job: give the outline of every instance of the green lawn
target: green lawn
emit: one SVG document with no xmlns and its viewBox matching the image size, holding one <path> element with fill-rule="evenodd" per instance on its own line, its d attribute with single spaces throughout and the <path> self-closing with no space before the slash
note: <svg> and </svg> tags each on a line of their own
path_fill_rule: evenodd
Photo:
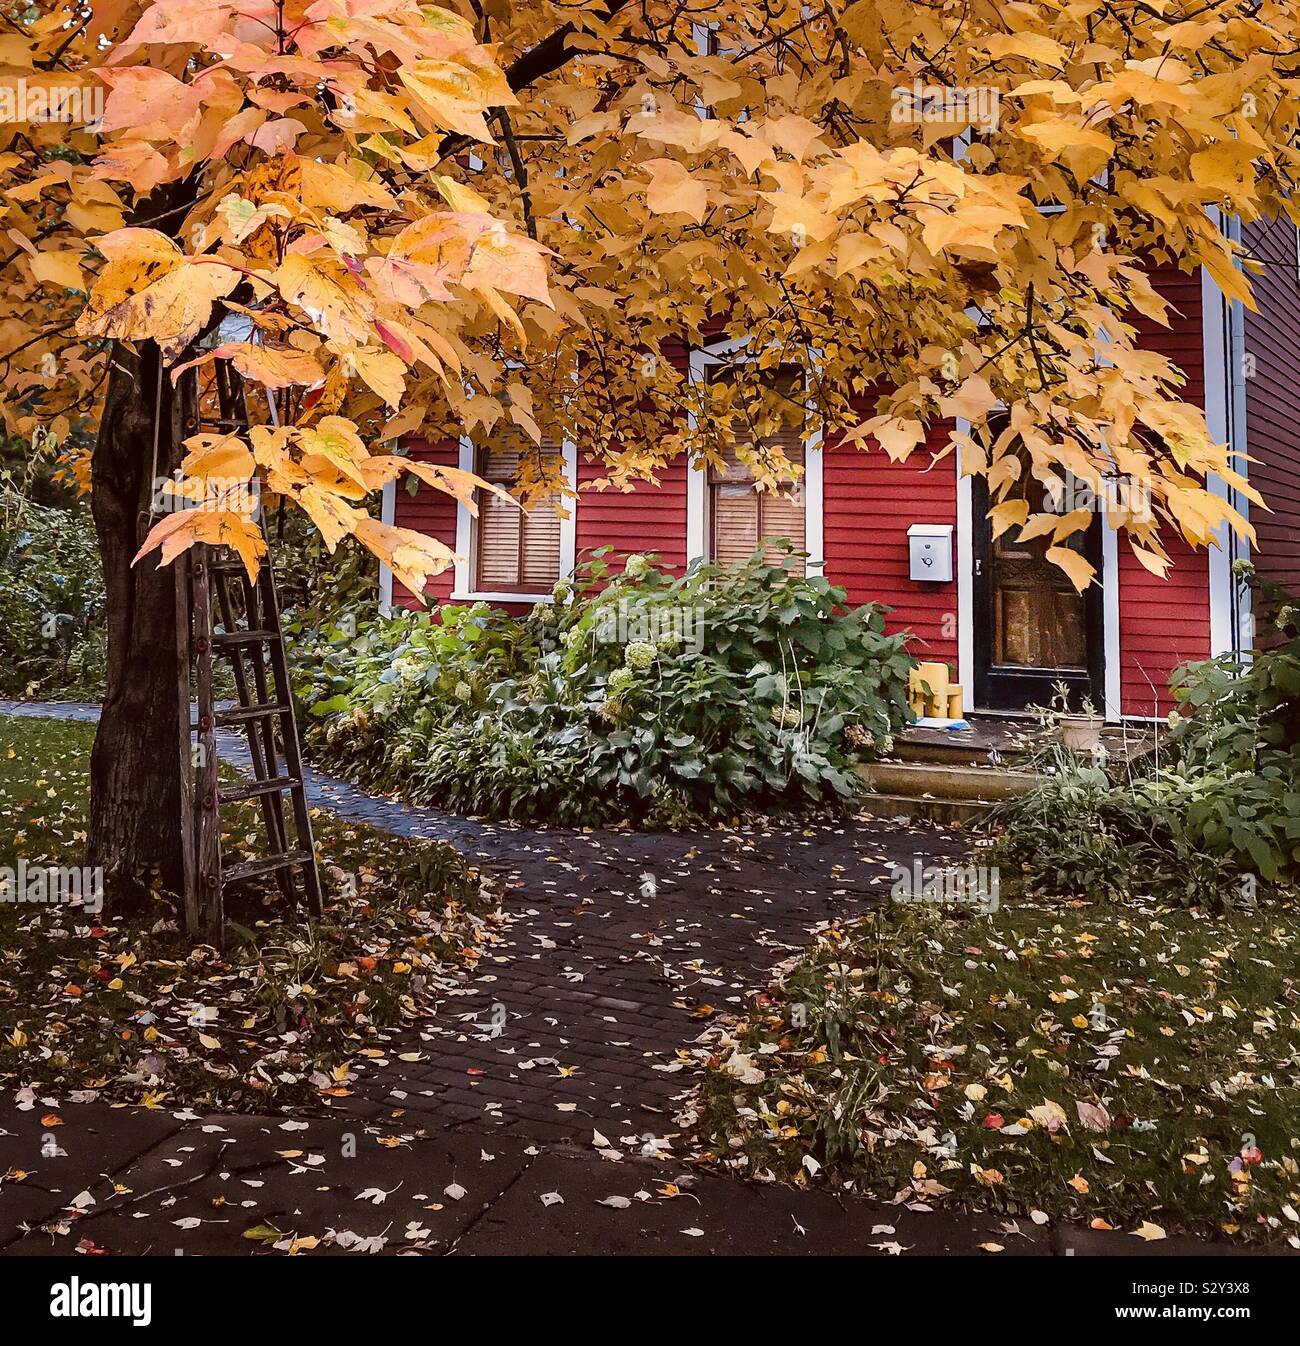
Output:
<svg viewBox="0 0 1300 1346">
<path fill-rule="evenodd" d="M 278 891 L 249 893 L 233 903 L 226 952 L 194 947 L 178 927 L 176 904 L 166 893 L 157 894 L 151 908 L 119 919 L 73 906 L 0 903 L 0 1086 L 97 1091 L 110 1098 L 157 1105 L 193 1104 L 251 1110 L 318 1105 L 345 1094 L 367 1062 L 381 1058 L 396 1031 L 433 1013 L 440 987 L 464 979 L 493 935 L 494 912 L 474 873 L 445 845 L 401 839 L 319 814 L 314 819 L 326 892 L 326 916 L 311 924 L 286 910 Z M 92 726 L 63 721 L 0 717 L 0 866 L 82 864 Z M 223 849 L 257 851 L 261 820 L 255 805 L 244 803 L 223 812 Z"/>
<path fill-rule="evenodd" d="M 1056 906 L 1005 906 L 990 916 L 897 904 L 855 925 L 833 925 L 742 1020 L 717 1029 L 698 1106 L 705 1142 L 715 1159 L 743 1172 L 811 1185 L 830 1181 L 887 1198 L 1110 1223 L 1118 1227 L 1214 1231 L 1243 1239 L 1300 1239 L 1300 988 L 1297 984 L 1297 919 L 1291 911 L 1255 910 L 1220 916 L 1153 906 L 1075 903 Z"/>
</svg>

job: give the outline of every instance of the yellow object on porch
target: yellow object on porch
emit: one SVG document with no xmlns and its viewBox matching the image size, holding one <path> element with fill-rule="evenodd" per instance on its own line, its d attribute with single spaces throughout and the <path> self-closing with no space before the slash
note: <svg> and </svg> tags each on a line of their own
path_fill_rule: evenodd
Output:
<svg viewBox="0 0 1300 1346">
<path fill-rule="evenodd" d="M 913 714 L 919 717 L 924 714 L 925 696 L 918 673 L 918 669 L 914 667 L 908 672 L 908 702 Z"/>
<path fill-rule="evenodd" d="M 920 716 L 942 718 L 948 714 L 949 675 L 947 664 L 935 662 L 919 663 L 909 676 L 909 701 L 914 712 Z"/>
</svg>

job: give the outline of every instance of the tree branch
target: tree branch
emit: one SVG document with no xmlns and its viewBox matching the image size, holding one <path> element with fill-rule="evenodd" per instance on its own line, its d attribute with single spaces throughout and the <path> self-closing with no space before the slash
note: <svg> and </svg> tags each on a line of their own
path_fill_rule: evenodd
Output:
<svg viewBox="0 0 1300 1346">
<path fill-rule="evenodd" d="M 562 68 L 578 53 L 567 48 L 567 41 L 579 31 L 574 23 L 566 23 L 516 58 L 505 71 L 506 80 L 512 92 L 517 93 Z M 473 138 L 462 133 L 449 133 L 440 143 L 440 154 L 444 158 L 457 154 L 475 144 Z M 628 4 L 630 0 L 606 0 L 603 17 L 607 22 Z M 492 114 L 500 115 L 501 109 L 493 108 Z"/>
</svg>

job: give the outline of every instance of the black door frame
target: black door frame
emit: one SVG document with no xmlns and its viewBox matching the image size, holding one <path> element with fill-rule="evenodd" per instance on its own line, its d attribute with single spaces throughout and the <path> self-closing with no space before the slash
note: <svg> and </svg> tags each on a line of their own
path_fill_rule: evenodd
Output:
<svg viewBox="0 0 1300 1346">
<path fill-rule="evenodd" d="M 1105 635 L 1104 572 L 1101 513 L 1095 514 L 1084 536 L 1084 556 L 1094 567 L 1097 577 L 1085 592 L 1084 611 L 1087 666 L 1082 671 L 993 665 L 992 523 L 990 519 L 987 483 L 981 476 L 974 476 L 971 491 L 973 553 L 974 687 L 974 708 L 978 710 L 1022 710 L 1029 705 L 1049 705 L 1058 683 L 1066 683 L 1071 706 L 1076 708 L 1086 695 L 1101 714 L 1105 703 Z"/>
</svg>

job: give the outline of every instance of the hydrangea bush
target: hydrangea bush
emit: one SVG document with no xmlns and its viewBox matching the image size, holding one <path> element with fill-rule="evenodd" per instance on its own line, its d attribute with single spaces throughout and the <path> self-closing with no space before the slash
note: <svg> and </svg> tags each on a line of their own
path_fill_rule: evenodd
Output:
<svg viewBox="0 0 1300 1346">
<path fill-rule="evenodd" d="M 350 637 L 337 626 L 299 633 L 295 651 L 296 686 L 310 749 L 322 763 L 370 785 L 453 810 L 495 818 L 574 825 L 628 819 L 648 825 L 843 805 L 859 793 L 856 762 L 886 750 L 907 718 L 906 681 L 911 662 L 902 634 L 886 634 L 880 606 L 846 607 L 846 593 L 820 577 L 799 577 L 792 556 L 773 566 L 757 555 L 743 568 L 702 566 L 679 578 L 635 554 L 616 575 L 603 548 L 572 583 L 563 582 L 524 619 L 478 604 L 374 619 Z"/>
</svg>

